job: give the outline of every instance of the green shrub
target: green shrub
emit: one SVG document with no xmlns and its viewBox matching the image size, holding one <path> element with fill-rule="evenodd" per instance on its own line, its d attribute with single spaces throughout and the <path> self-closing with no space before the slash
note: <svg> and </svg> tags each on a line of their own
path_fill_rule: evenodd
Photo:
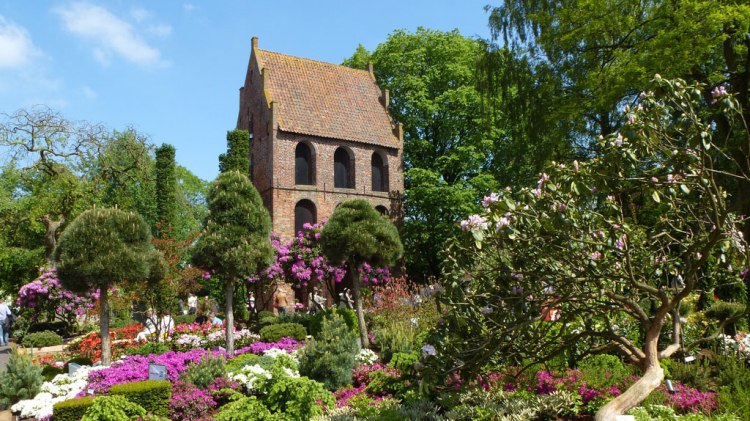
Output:
<svg viewBox="0 0 750 421">
<path fill-rule="evenodd" d="M 0 373 L 0 406 L 6 408 L 20 400 L 33 398 L 39 391 L 44 379 L 41 368 L 33 365 L 28 357 L 13 353 L 10 357 L 7 364 L 7 371 Z"/>
<path fill-rule="evenodd" d="M 160 380 L 147 380 L 138 382 L 120 384 L 112 386 L 109 390 L 109 395 L 122 395 L 130 401 L 141 406 L 148 412 L 158 416 L 166 417 L 169 413 L 169 404 L 172 393 L 172 387 L 170 381 Z"/>
<path fill-rule="evenodd" d="M 331 307 L 316 313 L 309 319 L 308 331 L 310 335 L 317 338 L 321 331 L 323 319 L 330 318 L 333 314 L 337 314 L 344 318 L 346 325 L 356 334 L 358 334 L 358 322 L 356 314 L 354 310 L 343 308 Z"/>
<path fill-rule="evenodd" d="M 191 324 L 195 322 L 196 316 L 195 314 L 188 314 L 186 315 L 178 315 L 173 317 L 175 325 L 182 324 Z"/>
<path fill-rule="evenodd" d="M 48 330 L 46 331 L 28 334 L 24 337 L 22 343 L 24 347 L 29 348 L 39 348 L 51 346 L 62 345 L 63 341 L 61 336 L 56 333 Z"/>
<path fill-rule="evenodd" d="M 419 354 L 413 352 L 411 353 L 400 353 L 393 353 L 390 363 L 388 364 L 390 367 L 398 369 L 402 374 L 411 374 L 414 370 L 414 365 L 419 362 L 420 356 Z"/>
<path fill-rule="evenodd" d="M 305 421 L 316 415 L 322 414 L 324 408 L 332 408 L 336 405 L 333 394 L 327 390 L 323 384 L 306 377 L 300 377 L 296 378 L 285 376 L 281 370 L 273 370 L 273 383 L 270 388 L 265 403 L 272 412 L 285 415 L 279 419 Z"/>
<path fill-rule="evenodd" d="M 324 319 L 319 337 L 308 342 L 300 354 L 300 374 L 321 382 L 330 390 L 334 390 L 352 383 L 352 369 L 356 367 L 357 341 L 357 336 L 346 324 L 344 318 L 336 314 L 332 314 L 331 318 Z"/>
<path fill-rule="evenodd" d="M 123 355 L 135 355 L 148 356 L 152 354 L 159 355 L 163 354 L 172 350 L 168 344 L 164 342 L 148 342 L 138 346 L 131 346 L 124 349 Z"/>
<path fill-rule="evenodd" d="M 71 399 L 54 404 L 53 409 L 53 419 L 56 421 L 78 421 L 82 419 L 86 411 L 93 404 L 94 398 L 90 396 L 88 397 L 84 397 Z"/>
<path fill-rule="evenodd" d="M 284 337 L 289 337 L 298 340 L 305 340 L 307 336 L 306 329 L 302 325 L 295 323 L 280 323 L 278 324 L 270 325 L 262 328 L 259 333 L 262 341 L 269 342 L 275 342 Z"/>
<path fill-rule="evenodd" d="M 206 356 L 198 363 L 190 365 L 181 376 L 182 379 L 192 384 L 201 389 L 206 389 L 216 378 L 225 376 L 227 372 L 224 359 L 221 357 L 215 358 L 208 356 Z"/>
<path fill-rule="evenodd" d="M 276 318 L 276 317 L 272 311 L 267 310 L 263 310 L 257 313 L 257 317 L 258 319 L 262 319 L 267 317 L 271 317 Z"/>
<path fill-rule="evenodd" d="M 394 353 L 411 353 L 419 350 L 418 341 L 418 336 L 421 330 L 407 320 L 400 320 L 390 325 L 386 325 L 376 330 L 375 333 L 377 343 L 381 350 L 381 356 L 384 362 L 390 361 Z"/>
<path fill-rule="evenodd" d="M 624 364 L 619 357 L 607 354 L 599 354 L 585 357 L 579 364 L 579 368 L 582 373 L 582 378 L 589 387 L 601 388 L 618 384 L 630 374 L 630 370 Z"/>
<path fill-rule="evenodd" d="M 280 415 L 276 414 L 272 414 L 268 408 L 254 396 L 244 396 L 238 398 L 222 407 L 221 410 L 213 417 L 217 421 L 280 421 L 285 419 Z"/>
<path fill-rule="evenodd" d="M 130 401 L 123 396 L 119 395 L 104 396 L 96 397 L 91 405 L 86 411 L 81 421 L 128 421 L 140 418 L 145 417 L 147 413 L 145 409 L 139 405 Z"/>
<path fill-rule="evenodd" d="M 61 368 L 56 367 L 51 365 L 47 365 L 42 368 L 42 377 L 43 375 L 45 381 L 49 381 L 59 374 L 65 373 L 63 372 L 65 371 Z"/>
<path fill-rule="evenodd" d="M 746 362 L 732 355 L 730 356 L 719 356 L 716 360 L 718 370 L 718 374 L 716 380 L 720 386 L 718 396 L 719 407 L 726 413 L 733 414 L 744 420 L 750 420 L 750 368 Z"/>
</svg>

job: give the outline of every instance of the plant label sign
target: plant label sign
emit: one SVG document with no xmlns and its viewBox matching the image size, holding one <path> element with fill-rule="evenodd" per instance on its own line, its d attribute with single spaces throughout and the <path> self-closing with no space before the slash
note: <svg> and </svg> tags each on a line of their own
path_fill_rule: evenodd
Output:
<svg viewBox="0 0 750 421">
<path fill-rule="evenodd" d="M 148 375 L 148 380 L 167 380 L 167 371 L 166 366 L 162 365 L 154 364 L 149 364 Z"/>
<path fill-rule="evenodd" d="M 70 363 L 68 366 L 69 370 L 68 375 L 72 377 L 75 373 L 77 371 L 81 368 L 81 365 L 76 363 Z"/>
</svg>

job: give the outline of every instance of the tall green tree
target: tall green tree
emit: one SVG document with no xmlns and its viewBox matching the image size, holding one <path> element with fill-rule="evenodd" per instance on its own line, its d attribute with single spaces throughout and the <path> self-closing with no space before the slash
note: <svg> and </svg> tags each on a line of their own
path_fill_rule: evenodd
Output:
<svg viewBox="0 0 750 421">
<path fill-rule="evenodd" d="M 160 237 L 163 230 L 172 231 L 175 222 L 177 211 L 177 193 L 176 189 L 177 185 L 175 155 L 175 149 L 172 145 L 164 144 L 156 149 L 156 165 L 155 169 L 156 181 L 156 203 L 157 221 L 159 234 L 156 235 Z"/>
<path fill-rule="evenodd" d="M 219 155 L 219 166 L 220 172 L 235 171 L 239 171 L 243 174 L 249 176 L 250 172 L 250 142 L 249 131 L 236 129 L 227 132 L 227 152 Z"/>
<path fill-rule="evenodd" d="M 747 3 L 725 0 L 635 1 L 580 0 L 559 2 L 543 0 L 539 1 L 509 0 L 496 7 L 488 7 L 493 38 L 501 44 L 489 49 L 492 55 L 506 47 L 517 57 L 522 57 L 529 62 L 533 73 L 550 72 L 561 86 L 547 111 L 554 121 L 568 122 L 567 140 L 573 145 L 584 147 L 590 155 L 598 154 L 596 136 L 616 132 L 625 122 L 625 116 L 619 110 L 626 104 L 632 104 L 655 73 L 669 79 L 677 77 L 705 84 L 709 88 L 703 91 L 704 106 L 712 104 L 711 92 L 715 89 L 723 89 L 735 95 L 743 119 L 728 120 L 718 115 L 712 129 L 733 161 L 741 163 L 740 171 L 746 175 L 750 169 L 750 129 L 740 121 L 750 121 L 750 37 L 750 7 Z M 750 183 L 732 177 L 719 180 L 734 193 L 733 205 L 741 214 L 750 215 Z M 495 95 L 499 90 L 511 88 L 515 78 L 499 78 L 502 70 L 490 64 L 489 95 Z M 750 234 L 750 226 L 746 226 L 744 234 Z"/>
<path fill-rule="evenodd" d="M 225 283 L 226 341 L 228 354 L 232 355 L 234 351 L 234 292 L 236 283 L 251 277 L 255 277 L 273 261 L 273 249 L 270 241 L 271 219 L 263 204 L 259 194 L 246 175 L 237 170 L 221 173 L 210 188 L 208 199 L 209 213 L 202 231 L 194 247 L 192 260 L 195 264 L 212 272 Z"/>
<path fill-rule="evenodd" d="M 352 282 L 352 288 L 359 325 L 361 343 L 364 348 L 369 348 L 369 341 L 364 316 L 362 297 L 361 292 L 362 284 L 359 274 L 359 269 L 362 264 L 366 263 L 372 266 L 391 266 L 403 255 L 403 248 L 397 229 L 390 221 L 381 215 L 365 200 L 358 199 L 345 201 L 336 207 L 332 216 L 325 225 L 321 234 L 321 247 L 323 252 L 331 262 L 346 262 Z"/>
<path fill-rule="evenodd" d="M 82 213 L 65 229 L 56 248 L 54 258 L 57 268 L 58 277 L 65 288 L 75 292 L 82 292 L 96 289 L 100 290 L 100 329 L 102 341 L 102 365 L 109 365 L 111 361 L 111 348 L 109 330 L 109 312 L 108 295 L 111 287 L 127 282 L 158 281 L 164 276 L 166 269 L 162 255 L 156 251 L 151 242 L 150 227 L 139 214 L 115 209 L 92 209 Z"/>
<path fill-rule="evenodd" d="M 438 255 L 445 241 L 456 232 L 457 221 L 476 211 L 482 195 L 496 187 L 494 175 L 488 170 L 492 160 L 493 137 L 495 128 L 492 119 L 483 113 L 482 100 L 476 88 L 476 63 L 482 51 L 480 42 L 461 36 L 458 31 L 444 32 L 420 28 L 414 33 L 399 30 L 393 33 L 370 54 L 362 46 L 343 64 L 364 69 L 369 61 L 374 63 L 375 76 L 380 87 L 390 90 L 389 111 L 393 119 L 404 124 L 404 164 L 405 192 L 403 237 L 405 246 L 409 251 L 406 256 L 409 273 L 415 278 L 425 279 L 439 274 L 440 263 Z"/>
</svg>

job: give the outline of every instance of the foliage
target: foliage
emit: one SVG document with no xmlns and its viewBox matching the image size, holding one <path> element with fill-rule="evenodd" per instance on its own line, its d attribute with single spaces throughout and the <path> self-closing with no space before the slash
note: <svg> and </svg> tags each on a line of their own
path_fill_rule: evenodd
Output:
<svg viewBox="0 0 750 421">
<path fill-rule="evenodd" d="M 91 396 L 76 398 L 60 402 L 54 404 L 53 414 L 53 418 L 58 421 L 80 421 L 88 409 L 92 405 L 95 398 Z"/>
<path fill-rule="evenodd" d="M 10 356 L 7 363 L 6 371 L 0 373 L 0 407 L 6 408 L 22 399 L 30 399 L 39 392 L 40 387 L 44 380 L 41 372 L 41 368 L 32 364 L 29 358 L 24 356 L 13 353 Z"/>
<path fill-rule="evenodd" d="M 219 155 L 219 169 L 220 173 L 236 171 L 246 176 L 249 176 L 250 166 L 249 154 L 250 148 L 250 139 L 249 132 L 237 129 L 228 132 L 226 137 L 227 143 L 227 152 Z"/>
<path fill-rule="evenodd" d="M 170 402 L 170 419 L 176 420 L 176 419 L 189 421 L 202 419 L 206 414 L 216 406 L 216 403 L 212 397 L 210 392 L 200 389 L 189 383 L 177 381 L 174 385 Z"/>
<path fill-rule="evenodd" d="M 156 151 L 155 167 L 156 199 L 156 220 L 159 224 L 156 233 L 157 237 L 164 238 L 162 231 L 166 229 L 168 230 L 172 228 L 176 218 L 177 208 L 175 162 L 175 156 L 176 150 L 172 145 L 166 144 L 162 144 Z"/>
<path fill-rule="evenodd" d="M 334 314 L 330 317 L 323 320 L 321 332 L 319 336 L 307 343 L 300 353 L 300 374 L 321 382 L 330 390 L 334 390 L 352 383 L 352 370 L 357 364 L 356 360 L 357 350 L 357 337 L 346 324 L 343 317 Z"/>
<path fill-rule="evenodd" d="M 372 266 L 388 266 L 394 264 L 403 253 L 403 248 L 396 227 L 376 211 L 367 201 L 361 199 L 344 201 L 337 207 L 321 233 L 321 249 L 331 262 L 349 262 L 349 273 L 352 279 L 352 290 L 359 324 L 361 345 L 365 348 L 370 347 L 364 318 L 361 291 L 361 282 L 358 270 L 359 266 L 366 263 Z"/>
<path fill-rule="evenodd" d="M 282 338 L 287 337 L 299 340 L 304 340 L 307 335 L 306 329 L 301 324 L 295 323 L 279 323 L 277 324 L 273 324 L 262 328 L 259 333 L 261 337 L 261 340 L 268 342 L 274 342 L 278 341 Z"/>
<path fill-rule="evenodd" d="M 630 375 L 632 370 L 625 366 L 619 357 L 608 354 L 599 354 L 585 357 L 579 364 L 579 368 L 583 379 L 587 386 L 597 388 L 601 388 L 619 385 Z"/>
<path fill-rule="evenodd" d="M 358 332 L 357 319 L 356 313 L 351 309 L 335 307 L 327 307 L 324 311 L 318 311 L 310 318 L 308 332 L 312 336 L 317 338 L 322 331 L 323 321 L 337 315 L 343 319 L 349 329 L 354 332 Z"/>
<path fill-rule="evenodd" d="M 273 371 L 274 380 L 268 391 L 265 403 L 272 412 L 282 413 L 285 419 L 302 421 L 322 413 L 324 408 L 330 408 L 334 407 L 335 402 L 332 394 L 327 390 L 323 384 L 305 377 L 294 377 L 279 375 L 279 369 Z"/>
<path fill-rule="evenodd" d="M 144 408 L 137 404 L 128 400 L 126 397 L 119 395 L 104 396 L 96 397 L 91 405 L 86 411 L 80 421 L 127 421 L 147 416 Z"/>
<path fill-rule="evenodd" d="M 441 264 L 440 255 L 447 240 L 457 233 L 456 222 L 477 211 L 480 198 L 496 186 L 495 173 L 504 171 L 504 166 L 494 164 L 507 153 L 497 151 L 511 139 L 482 104 L 482 98 L 477 89 L 476 64 L 482 52 L 481 42 L 462 36 L 457 30 L 446 32 L 419 28 L 414 32 L 396 30 L 370 54 L 361 47 L 343 64 L 364 69 L 368 60 L 373 62 L 375 76 L 379 86 L 390 91 L 389 113 L 404 126 L 404 211 L 406 216 L 402 231 L 408 273 L 420 282 L 438 276 Z M 509 161 L 525 161 L 529 156 L 514 152 Z M 517 166 L 507 171 L 507 179 L 519 172 Z M 533 157 L 546 158 L 548 153 L 540 154 Z"/>
<path fill-rule="evenodd" d="M 210 213 L 203 230 L 193 250 L 193 260 L 195 264 L 214 273 L 225 282 L 226 320 L 228 326 L 234 326 L 233 307 L 234 283 L 238 280 L 247 278 L 255 275 L 268 266 L 273 256 L 269 236 L 271 224 L 270 217 L 261 200 L 260 195 L 246 176 L 236 171 L 222 173 L 212 185 L 209 194 L 209 207 Z M 227 329 L 227 350 L 231 355 L 234 351 L 233 329 Z"/>
<path fill-rule="evenodd" d="M 84 314 L 94 308 L 94 303 L 99 297 L 98 291 L 76 294 L 64 288 L 60 282 L 55 268 L 44 268 L 38 278 L 31 282 L 22 286 L 18 291 L 17 306 L 22 309 L 21 313 L 28 317 L 32 322 L 37 322 L 42 315 L 47 321 L 61 320 L 69 326 L 74 324 L 76 317 Z"/>
<path fill-rule="evenodd" d="M 222 407 L 221 410 L 213 417 L 217 421 L 272 421 L 285 419 L 282 415 L 274 414 L 259 400 L 254 396 L 240 396 L 233 401 Z"/>
<path fill-rule="evenodd" d="M 463 392 L 459 397 L 457 405 L 446 412 L 445 416 L 452 420 L 483 420 L 506 419 L 535 419 L 545 416 L 550 417 L 575 415 L 580 404 L 577 395 L 564 391 L 556 391 L 550 394 L 542 395 L 530 395 L 523 392 L 512 392 L 496 391 L 490 392 L 480 389 L 474 389 Z"/>
<path fill-rule="evenodd" d="M 626 109 L 630 120 L 620 133 L 600 139 L 601 158 L 585 163 L 555 164 L 541 175 L 536 188 L 506 191 L 486 197 L 487 212 L 462 222 L 465 233 L 447 253 L 448 266 L 440 300 L 446 306 L 445 323 L 434 338 L 437 357 L 433 361 L 455 369 L 459 360 L 464 377 L 493 359 L 512 358 L 548 359 L 576 345 L 586 352 L 613 346 L 631 362 L 641 365 L 652 388 L 664 377 L 657 361 L 679 350 L 677 334 L 663 352 L 656 350 L 664 324 L 683 299 L 696 289 L 712 289 L 717 279 L 741 280 L 740 268 L 745 267 L 745 245 L 726 198 L 726 191 L 717 184 L 718 171 L 707 163 L 723 153 L 713 140 L 708 121 L 695 113 L 702 99 L 700 86 L 686 86 L 684 81 L 666 81 L 657 76 L 654 81 L 656 92 L 645 92 L 636 106 Z M 622 327 L 632 325 L 644 332 L 644 346 L 636 346 Z M 717 93 L 716 112 L 731 114 L 732 100 Z"/>
<path fill-rule="evenodd" d="M 109 395 L 121 395 L 130 401 L 141 406 L 149 413 L 160 416 L 167 416 L 169 413 L 169 404 L 172 393 L 172 386 L 170 382 L 161 380 L 147 380 L 145 381 L 121 384 L 112 386 L 109 390 Z"/>
<path fill-rule="evenodd" d="M 172 350 L 168 343 L 160 342 L 148 342 L 144 344 L 130 346 L 124 349 L 123 354 L 126 355 L 138 355 L 142 356 L 155 355 L 160 355 Z"/>
<path fill-rule="evenodd" d="M 61 336 L 54 332 L 50 331 L 45 331 L 41 332 L 33 333 L 24 336 L 22 343 L 24 347 L 29 348 L 39 348 L 53 346 L 58 345 L 62 345 L 63 341 Z"/>
<path fill-rule="evenodd" d="M 227 372 L 224 358 L 214 358 L 207 356 L 200 361 L 200 362 L 192 364 L 182 375 L 181 379 L 194 385 L 200 389 L 207 389 L 212 382 L 217 378 L 225 376 Z"/>
<path fill-rule="evenodd" d="M 102 342 L 102 363 L 107 366 L 111 360 L 109 337 L 109 322 L 108 289 L 122 282 L 157 281 L 163 278 L 166 268 L 161 254 L 155 250 L 151 242 L 150 228 L 139 215 L 115 209 L 93 209 L 83 213 L 67 227 L 61 236 L 54 257 L 57 264 L 58 276 L 63 286 L 73 291 L 81 292 L 100 287 L 100 327 Z"/>
</svg>

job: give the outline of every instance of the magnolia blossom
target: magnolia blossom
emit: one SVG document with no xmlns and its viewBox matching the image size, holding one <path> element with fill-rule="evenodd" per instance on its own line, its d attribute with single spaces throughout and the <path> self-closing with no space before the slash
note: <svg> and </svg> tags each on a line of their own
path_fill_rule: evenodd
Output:
<svg viewBox="0 0 750 421">
<path fill-rule="evenodd" d="M 498 231 L 502 229 L 504 227 L 509 226 L 510 222 L 509 218 L 504 216 L 499 219 L 499 220 L 496 224 L 496 230 Z"/>
<path fill-rule="evenodd" d="M 711 93 L 713 99 L 712 104 L 716 103 L 718 99 L 720 99 L 728 96 L 729 95 L 726 89 L 723 85 L 719 85 L 712 90 Z"/>
<path fill-rule="evenodd" d="M 621 134 L 619 132 L 614 142 L 614 145 L 618 147 L 622 146 L 623 142 L 623 138 Z"/>
</svg>

